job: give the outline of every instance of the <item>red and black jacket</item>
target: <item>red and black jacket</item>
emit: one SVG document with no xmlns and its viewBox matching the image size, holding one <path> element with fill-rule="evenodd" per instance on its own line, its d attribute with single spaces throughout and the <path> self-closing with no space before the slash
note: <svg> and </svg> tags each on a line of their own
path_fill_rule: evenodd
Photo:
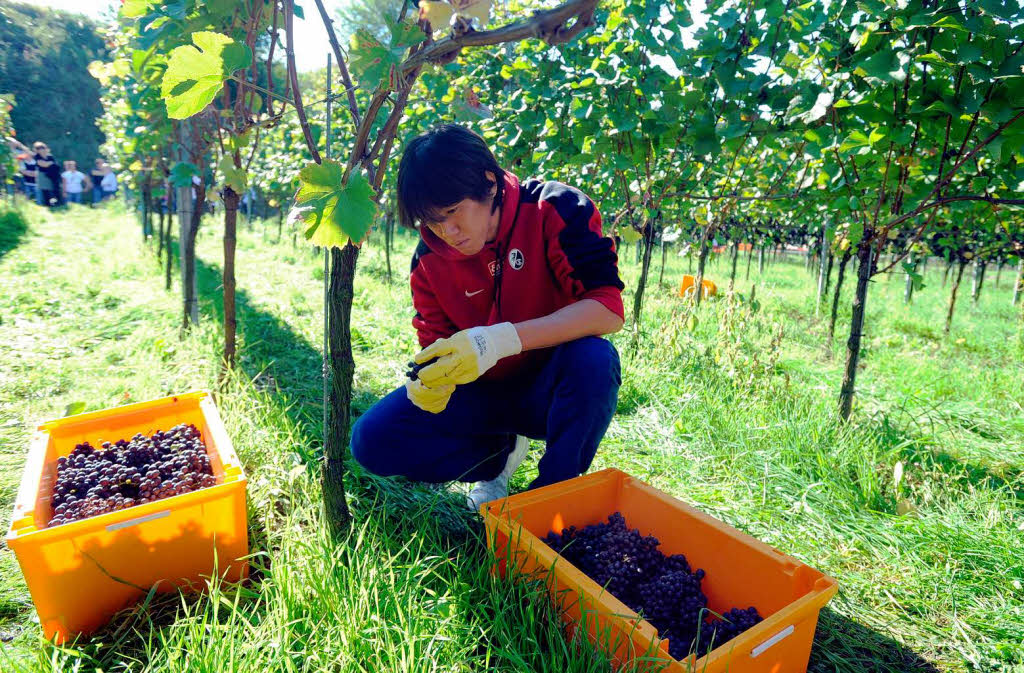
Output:
<svg viewBox="0 0 1024 673">
<path fill-rule="evenodd" d="M 410 279 L 415 313 L 413 321 L 421 347 L 465 329 L 508 321 L 514 323 L 545 316 L 582 299 L 594 299 L 622 318 L 624 314 L 614 241 L 603 235 L 601 215 L 591 200 L 577 189 L 558 182 L 529 179 L 522 183 L 512 173 L 504 172 L 504 192 L 497 237 L 475 255 L 467 256 L 450 247 L 426 227 L 420 227 L 421 239 L 413 257 Z M 497 379 L 522 370 L 546 356 L 543 348 L 501 360 L 484 378 Z"/>
</svg>

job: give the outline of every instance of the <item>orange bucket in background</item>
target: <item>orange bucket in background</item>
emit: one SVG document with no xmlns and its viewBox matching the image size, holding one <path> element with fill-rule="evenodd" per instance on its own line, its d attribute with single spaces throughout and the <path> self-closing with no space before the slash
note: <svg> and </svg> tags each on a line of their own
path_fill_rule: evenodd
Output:
<svg viewBox="0 0 1024 673">
<path fill-rule="evenodd" d="M 6 542 L 18 559 L 46 637 L 60 643 L 79 634 L 87 634 L 103 626 L 113 614 L 142 597 L 157 583 L 159 592 L 202 588 L 214 572 L 229 582 L 248 576 L 246 478 L 209 392 L 200 391 L 65 418 L 40 424 L 32 441 Z M 50 528 L 46 527 L 52 513 L 51 500 L 58 456 L 67 456 L 78 443 L 88 441 L 97 448 L 101 442 L 129 439 L 138 432 L 148 435 L 182 423 L 195 425 L 201 432 L 217 485 Z"/>
<path fill-rule="evenodd" d="M 691 296 L 694 290 L 695 280 L 694 275 L 684 275 L 679 290 L 679 296 L 685 298 Z M 702 288 L 702 298 L 717 295 L 717 285 L 712 281 L 707 279 L 703 279 L 701 284 Z"/>
<path fill-rule="evenodd" d="M 559 604 L 564 621 L 584 632 L 620 664 L 642 660 L 650 663 L 649 669 L 678 673 L 796 673 L 806 671 L 819 612 L 838 590 L 836 580 L 618 470 L 608 469 L 487 503 L 481 507 L 497 571 L 503 575 L 510 561 L 519 571 L 543 579 Z M 660 639 L 654 627 L 541 541 L 549 532 L 601 523 L 618 510 L 630 527 L 659 538 L 664 555 L 684 553 L 693 568 L 706 569 L 703 585 L 709 609 L 721 614 L 732 608 L 755 606 L 765 620 L 701 658 L 678 661 L 668 656 L 668 642 Z"/>
</svg>

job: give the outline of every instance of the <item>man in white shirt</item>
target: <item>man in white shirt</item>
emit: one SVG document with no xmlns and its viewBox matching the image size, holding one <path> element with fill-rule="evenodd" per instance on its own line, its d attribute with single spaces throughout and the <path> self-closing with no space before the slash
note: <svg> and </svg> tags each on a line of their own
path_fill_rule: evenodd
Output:
<svg viewBox="0 0 1024 673">
<path fill-rule="evenodd" d="M 82 193 L 87 187 L 89 181 L 86 175 L 77 170 L 76 161 L 70 160 L 64 162 L 65 170 L 61 174 L 64 192 L 69 203 L 82 203 Z"/>
<path fill-rule="evenodd" d="M 103 169 L 103 177 L 101 181 L 101 186 L 103 194 L 103 200 L 107 200 L 113 197 L 117 190 L 117 179 L 115 174 L 109 164 L 104 164 Z"/>
</svg>

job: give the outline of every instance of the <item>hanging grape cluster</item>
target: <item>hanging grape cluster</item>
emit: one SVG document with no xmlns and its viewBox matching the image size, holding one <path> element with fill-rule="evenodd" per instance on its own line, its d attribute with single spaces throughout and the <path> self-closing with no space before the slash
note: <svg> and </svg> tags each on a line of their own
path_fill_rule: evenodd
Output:
<svg viewBox="0 0 1024 673">
<path fill-rule="evenodd" d="M 77 445 L 68 456 L 63 456 L 57 459 L 57 475 L 52 498 L 53 514 L 48 526 L 56 526 L 211 486 L 216 483 L 207 452 L 199 431 L 194 425 L 179 424 L 168 431 L 158 431 L 149 436 L 137 434 L 130 439 L 102 443 L 100 450 L 85 442 Z"/>
<path fill-rule="evenodd" d="M 721 645 L 760 622 L 762 618 L 754 607 L 728 610 L 720 620 L 707 610 L 708 601 L 700 585 L 706 574 L 703 569 L 693 570 L 683 554 L 666 556 L 658 549 L 660 542 L 654 536 L 643 536 L 636 530 L 628 527 L 621 513 L 615 512 L 607 521 L 582 528 L 571 527 L 559 533 L 549 533 L 544 540 L 549 546 L 657 628 L 660 636 L 669 639 L 669 654 L 679 660 L 693 652 L 700 656 Z"/>
</svg>

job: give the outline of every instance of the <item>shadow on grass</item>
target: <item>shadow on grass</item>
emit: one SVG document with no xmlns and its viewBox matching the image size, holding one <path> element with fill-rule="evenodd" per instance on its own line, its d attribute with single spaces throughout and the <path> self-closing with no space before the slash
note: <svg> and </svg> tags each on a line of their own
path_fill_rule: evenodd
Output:
<svg viewBox="0 0 1024 673">
<path fill-rule="evenodd" d="M 821 611 L 808 669 L 809 673 L 860 673 L 868 670 L 874 673 L 939 673 L 939 669 L 916 653 L 892 639 L 853 621 L 827 607 Z"/>
<path fill-rule="evenodd" d="M 239 341 L 238 368 L 260 390 L 281 404 L 290 420 L 298 427 L 305 444 L 300 457 L 309 464 L 320 458 L 322 450 L 322 352 L 279 317 L 256 306 L 244 289 L 236 289 L 236 318 Z M 214 320 L 223 326 L 223 301 L 221 269 L 197 259 L 197 285 L 204 320 Z M 377 396 L 370 391 L 353 389 L 352 422 L 377 401 Z"/>
<path fill-rule="evenodd" d="M 10 210 L 5 205 L 0 207 L 0 259 L 20 244 L 28 230 L 27 222 L 23 214 L 16 210 Z"/>
<path fill-rule="evenodd" d="M 997 491 L 1007 490 L 1019 498 L 1024 498 L 1024 472 L 1015 466 L 1003 465 L 984 465 L 941 449 L 893 421 L 887 414 L 881 414 L 870 422 L 869 429 L 877 438 L 882 449 L 895 451 L 904 464 L 918 464 L 926 469 L 940 472 L 956 483 L 969 487 Z M 934 426 L 927 428 L 905 411 L 910 423 L 915 423 L 921 434 L 927 436 L 936 434 Z M 993 436 L 992 440 L 1000 440 L 1000 437 Z"/>
<path fill-rule="evenodd" d="M 243 347 L 238 354 L 238 368 L 257 388 L 284 403 L 289 417 L 299 428 L 302 436 L 308 444 L 319 448 L 322 442 L 320 429 L 322 408 L 321 352 L 284 321 L 271 313 L 256 307 L 245 290 L 236 289 L 236 317 L 239 342 Z M 201 320 L 212 320 L 223 326 L 223 301 L 222 278 L 220 269 L 197 258 L 196 274 L 200 306 L 204 313 Z"/>
</svg>

